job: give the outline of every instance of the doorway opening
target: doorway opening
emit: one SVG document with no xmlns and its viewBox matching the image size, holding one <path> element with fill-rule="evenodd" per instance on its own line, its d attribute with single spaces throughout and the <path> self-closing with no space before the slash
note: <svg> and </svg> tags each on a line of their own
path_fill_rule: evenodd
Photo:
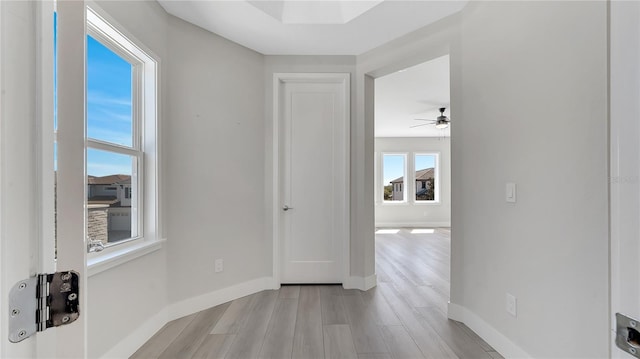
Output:
<svg viewBox="0 0 640 359">
<path fill-rule="evenodd" d="M 451 171 L 450 123 L 439 117 L 446 116 L 446 120 L 451 120 L 449 54 L 403 69 L 375 79 L 375 116 L 374 173 L 375 231 L 375 253 L 376 273 L 379 285 L 393 291 L 409 305 L 416 308 L 430 307 L 446 318 L 450 291 L 450 281 Z"/>
</svg>

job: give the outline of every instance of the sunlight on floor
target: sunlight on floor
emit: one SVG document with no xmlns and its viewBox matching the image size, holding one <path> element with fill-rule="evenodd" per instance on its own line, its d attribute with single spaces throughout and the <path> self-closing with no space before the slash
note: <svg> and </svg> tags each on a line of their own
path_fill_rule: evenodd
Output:
<svg viewBox="0 0 640 359">
<path fill-rule="evenodd" d="M 374 233 L 379 234 L 396 234 L 400 232 L 400 230 L 398 229 L 379 229 Z"/>
<path fill-rule="evenodd" d="M 417 229 L 412 229 L 410 233 L 413 234 L 431 234 L 435 233 L 435 229 L 421 228 L 415 228 Z"/>
</svg>

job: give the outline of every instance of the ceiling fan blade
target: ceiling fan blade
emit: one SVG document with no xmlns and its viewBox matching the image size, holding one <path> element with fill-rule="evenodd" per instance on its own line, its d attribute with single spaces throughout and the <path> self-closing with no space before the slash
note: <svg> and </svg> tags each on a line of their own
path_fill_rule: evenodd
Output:
<svg viewBox="0 0 640 359">
<path fill-rule="evenodd" d="M 426 123 L 424 124 L 414 125 L 409 127 L 409 128 L 413 128 L 418 127 L 430 125 L 431 124 Z"/>
<path fill-rule="evenodd" d="M 423 119 L 417 118 L 413 120 L 420 121 L 430 121 L 435 123 L 435 120 L 431 119 Z"/>
</svg>

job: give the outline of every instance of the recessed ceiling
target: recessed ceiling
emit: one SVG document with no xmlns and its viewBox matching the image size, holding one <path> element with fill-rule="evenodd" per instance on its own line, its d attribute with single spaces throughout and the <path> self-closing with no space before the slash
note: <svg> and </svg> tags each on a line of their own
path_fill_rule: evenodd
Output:
<svg viewBox="0 0 640 359">
<path fill-rule="evenodd" d="M 446 107 L 445 115 L 451 119 L 449 104 L 450 100 L 449 55 L 375 79 L 375 137 L 450 137 L 450 128 L 437 130 L 433 124 L 417 127 L 410 127 L 426 123 L 423 121 L 416 121 L 417 118 L 434 120 L 440 115 L 438 109 L 442 107 Z M 455 118 L 452 118 L 452 126 L 455 126 Z"/>
<path fill-rule="evenodd" d="M 354 19 L 382 2 L 381 0 L 373 1 L 302 1 L 282 0 L 276 1 L 252 0 L 248 0 L 249 3 L 284 24 L 344 24 Z"/>
<path fill-rule="evenodd" d="M 169 13 L 244 46 L 266 55 L 358 55 L 457 12 L 465 6 L 468 0 L 432 1 L 428 0 L 416 1 L 390 0 L 382 1 L 328 1 L 335 6 L 319 5 L 326 1 L 261 1 L 234 0 L 230 1 L 176 0 L 159 0 L 160 5 Z"/>
</svg>

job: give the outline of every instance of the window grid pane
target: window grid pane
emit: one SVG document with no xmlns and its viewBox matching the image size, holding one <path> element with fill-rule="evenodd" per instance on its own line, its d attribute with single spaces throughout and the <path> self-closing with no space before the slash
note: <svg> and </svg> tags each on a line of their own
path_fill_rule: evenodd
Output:
<svg viewBox="0 0 640 359">
<path fill-rule="evenodd" d="M 429 155 L 425 154 L 415 154 L 415 180 L 416 182 L 415 201 L 436 201 L 436 155 L 432 154 Z"/>
<path fill-rule="evenodd" d="M 104 245 L 108 245 L 139 236 L 137 211 L 138 203 L 138 195 L 137 174 L 138 162 L 137 157 L 113 152 L 87 148 L 87 155 L 87 232 L 90 239 L 102 241 Z"/>
<path fill-rule="evenodd" d="M 383 157 L 383 192 L 384 194 L 383 201 L 405 201 L 405 196 L 404 176 L 405 174 L 405 155 L 397 155 L 385 154 Z"/>
<path fill-rule="evenodd" d="M 134 69 L 130 63 L 91 36 L 87 34 L 87 136 L 92 139 L 124 146 L 133 147 L 134 126 L 133 115 L 133 85 L 132 81 Z"/>
</svg>

